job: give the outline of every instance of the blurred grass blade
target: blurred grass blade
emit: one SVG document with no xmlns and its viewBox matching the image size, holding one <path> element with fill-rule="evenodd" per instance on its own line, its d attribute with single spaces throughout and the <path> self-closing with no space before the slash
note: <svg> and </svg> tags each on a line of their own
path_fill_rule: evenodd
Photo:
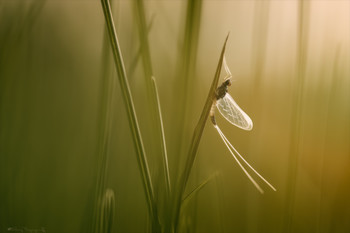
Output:
<svg viewBox="0 0 350 233">
<path fill-rule="evenodd" d="M 198 200 L 199 199 L 195 198 L 199 192 L 203 188 L 219 174 L 215 172 L 212 174 L 205 180 L 201 183 L 194 189 L 185 197 L 182 199 L 181 208 L 181 218 L 182 220 L 180 220 L 181 224 L 181 232 L 196 232 L 196 225 L 197 225 L 196 221 L 198 213 L 197 214 L 198 208 Z M 186 218 L 190 217 L 191 218 L 191 222 L 183 222 L 183 218 L 184 219 L 188 219 Z M 187 216 L 188 216 L 188 217 L 183 216 L 183 214 Z"/>
<path fill-rule="evenodd" d="M 224 200 L 225 200 L 223 196 L 223 187 L 224 185 L 222 183 L 222 173 L 218 172 L 218 173 L 215 177 L 215 183 L 216 197 L 217 203 L 216 205 L 218 209 L 218 217 L 219 223 L 218 232 L 222 232 L 221 233 L 225 232 L 224 219 L 224 210 L 223 212 L 224 206 Z"/>
<path fill-rule="evenodd" d="M 194 69 L 196 63 L 198 43 L 199 39 L 199 34 L 201 18 L 202 6 L 202 0 L 187 0 L 186 18 L 184 36 L 184 42 L 181 53 L 182 53 L 180 58 L 181 60 L 180 74 L 178 77 L 180 78 L 179 83 L 180 87 L 185 88 L 185 96 L 181 99 L 180 104 L 180 108 L 184 108 L 188 104 L 187 97 L 189 92 L 191 77 L 193 77 Z"/>
<path fill-rule="evenodd" d="M 187 202 L 192 199 L 195 194 L 197 193 L 207 184 L 214 178 L 218 175 L 217 174 L 216 172 L 214 173 L 209 177 L 205 180 L 198 186 L 193 190 L 185 197 L 182 200 L 182 205 L 183 205 Z"/>
<path fill-rule="evenodd" d="M 152 78 L 153 74 L 153 70 L 151 62 L 151 58 L 149 45 L 148 34 L 146 19 L 143 0 L 136 0 L 135 2 L 135 6 L 137 10 L 138 21 L 139 27 L 140 43 L 140 47 L 142 58 L 143 64 L 145 71 L 145 75 L 146 79 Z M 148 80 L 147 84 L 147 88 L 148 94 L 150 94 L 151 88 L 151 84 Z"/>
<path fill-rule="evenodd" d="M 187 155 L 187 160 L 185 165 L 185 169 L 181 175 L 177 190 L 176 199 L 174 203 L 175 207 L 175 227 L 177 227 L 181 205 L 181 202 L 184 191 L 195 160 L 199 144 L 204 128 L 207 121 L 214 97 L 214 93 L 217 87 L 221 71 L 223 61 L 225 52 L 226 45 L 229 35 L 229 33 L 225 40 L 220 57 L 214 78 L 210 89 L 203 109 L 199 120 L 193 134 L 191 143 L 189 151 Z"/>
<path fill-rule="evenodd" d="M 174 91 L 173 95 L 177 97 L 174 103 L 173 114 L 178 120 L 174 123 L 179 130 L 179 133 L 177 137 L 177 144 L 176 146 L 177 150 L 174 154 L 185 155 L 190 138 L 190 134 L 185 130 L 189 128 L 189 121 L 187 116 L 193 103 L 190 97 L 191 89 L 196 86 L 194 77 L 195 75 L 195 68 L 197 57 L 197 52 L 199 41 L 199 35 L 202 7 L 202 0 L 187 0 L 185 25 L 183 39 L 183 44 L 182 44 L 178 60 L 178 66 L 176 75 L 177 79 L 176 83 L 174 85 Z M 177 173 L 181 171 L 181 165 L 185 162 L 183 156 L 181 156 L 174 165 L 174 169 Z M 183 91 L 181 95 L 178 94 L 179 90 Z"/>
<path fill-rule="evenodd" d="M 108 161 L 108 151 L 111 131 L 110 128 L 113 112 L 112 113 L 111 108 L 115 83 L 111 74 L 110 60 L 111 56 L 107 27 L 106 26 L 104 30 L 103 41 L 102 55 L 101 68 L 101 85 L 99 101 L 100 103 L 98 113 L 99 111 L 98 120 L 99 125 L 98 127 L 99 131 L 97 145 L 97 167 L 95 185 L 95 194 L 94 198 L 95 202 L 94 207 L 93 216 L 97 216 L 100 206 L 99 199 L 102 195 L 105 187 L 107 173 Z M 93 232 L 98 232 L 96 220 L 99 218 L 93 217 L 93 221 L 91 221 Z"/>
<path fill-rule="evenodd" d="M 100 212 L 100 216 L 99 233 L 111 233 L 112 231 L 113 222 L 115 209 L 115 197 L 114 193 L 112 189 L 107 189 L 104 195 L 103 195 Z"/>
<path fill-rule="evenodd" d="M 334 114 L 334 107 L 335 105 L 333 101 L 336 97 L 337 89 L 338 84 L 339 86 L 339 79 L 340 75 L 339 64 L 341 47 L 338 44 L 335 54 L 332 70 L 332 81 L 329 90 L 329 94 L 327 98 L 326 106 L 327 118 L 325 128 L 326 133 L 325 136 L 325 141 L 331 141 L 331 138 L 328 136 L 332 134 L 330 132 L 333 126 L 332 121 L 332 114 Z M 320 183 L 319 204 L 321 210 L 325 199 L 326 179 L 326 172 L 328 165 L 326 157 L 328 157 L 326 153 L 327 149 L 327 145 L 326 143 L 323 145 L 324 149 L 323 148 L 324 153 L 321 154 L 320 159 L 321 166 Z M 318 224 L 317 222 L 318 229 L 317 227 L 318 232 L 321 232 L 321 228 L 323 217 L 323 213 L 320 211 L 317 218 Z M 327 67 L 325 63 L 324 67 Z"/>
<path fill-rule="evenodd" d="M 161 147 L 163 163 L 164 172 L 165 176 L 166 188 L 167 195 L 169 195 L 171 191 L 171 185 L 169 172 L 168 159 L 164 130 L 160 104 L 158 92 L 156 82 L 154 77 L 152 77 L 152 84 L 153 90 L 152 90 L 155 95 L 157 105 L 156 103 L 156 105 L 158 114 L 157 115 L 158 117 L 157 122 L 159 122 L 158 127 L 160 132 L 161 138 L 162 144 L 161 142 Z"/>
<path fill-rule="evenodd" d="M 151 105 L 150 106 L 150 112 L 152 119 L 158 119 L 150 123 L 152 128 L 158 128 L 159 134 L 158 132 L 156 144 L 160 145 L 161 149 L 160 153 L 162 157 L 163 163 L 163 168 L 165 176 L 166 188 L 167 195 L 170 194 L 170 180 L 168 162 L 166 147 L 164 132 L 163 123 L 161 113 L 160 103 L 157 89 L 155 79 L 153 75 L 152 61 L 150 51 L 149 41 L 148 37 L 148 33 L 152 25 L 154 16 L 152 18 L 149 26 L 147 27 L 145 11 L 144 2 L 143 0 L 138 0 L 134 2 L 137 13 L 137 17 L 140 40 L 140 53 L 143 63 L 144 70 L 145 74 L 145 81 L 147 89 L 148 98 L 150 98 Z"/>
<path fill-rule="evenodd" d="M 142 177 L 143 185 L 149 210 L 151 216 L 154 216 L 156 210 L 154 209 L 155 205 L 153 188 L 146 156 L 140 131 L 133 102 L 127 78 L 120 48 L 112 17 L 110 5 L 108 0 L 101 0 L 107 26 L 112 49 L 113 56 L 115 61 L 116 68 L 121 89 L 123 98 L 125 103 L 128 117 L 129 125 L 132 132 L 133 140 L 137 155 L 137 158 Z"/>
<path fill-rule="evenodd" d="M 291 119 L 291 127 L 290 136 L 291 140 L 288 158 L 289 162 L 287 174 L 287 192 L 285 204 L 283 232 L 287 233 L 292 231 L 292 229 L 294 214 L 295 196 L 297 185 L 298 161 L 300 156 L 301 150 L 300 146 L 303 109 L 305 90 L 305 77 L 308 54 L 308 43 L 310 19 L 310 2 L 299 0 L 298 3 L 298 29 L 297 52 L 297 75 L 294 88 Z"/>
<path fill-rule="evenodd" d="M 142 50 L 141 45 L 138 49 L 134 59 L 133 59 L 129 68 L 128 69 L 128 73 L 130 77 L 132 77 L 134 72 L 135 72 L 137 64 L 138 64 L 140 57 L 141 55 L 142 57 Z M 152 28 L 155 16 L 156 15 L 152 15 L 151 19 L 147 27 L 147 35 L 148 35 Z"/>
</svg>

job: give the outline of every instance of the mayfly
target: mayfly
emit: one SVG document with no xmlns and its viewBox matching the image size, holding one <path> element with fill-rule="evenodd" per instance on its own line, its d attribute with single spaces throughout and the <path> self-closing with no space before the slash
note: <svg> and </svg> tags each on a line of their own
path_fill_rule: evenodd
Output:
<svg viewBox="0 0 350 233">
<path fill-rule="evenodd" d="M 224 67 L 227 75 L 223 82 L 216 90 L 213 99 L 213 103 L 210 112 L 210 117 L 213 124 L 228 149 L 238 164 L 257 189 L 262 193 L 264 192 L 262 189 L 243 166 L 234 153 L 235 152 L 242 161 L 259 177 L 272 189 L 275 191 L 277 190 L 263 177 L 248 163 L 232 145 L 217 125 L 214 113 L 215 113 L 215 107 L 218 109 L 222 116 L 232 124 L 242 129 L 247 130 L 252 130 L 253 126 L 253 123 L 249 116 L 241 109 L 228 92 L 228 88 L 231 84 L 231 79 L 232 75 L 227 65 L 226 60 L 224 55 L 223 61 Z"/>
</svg>

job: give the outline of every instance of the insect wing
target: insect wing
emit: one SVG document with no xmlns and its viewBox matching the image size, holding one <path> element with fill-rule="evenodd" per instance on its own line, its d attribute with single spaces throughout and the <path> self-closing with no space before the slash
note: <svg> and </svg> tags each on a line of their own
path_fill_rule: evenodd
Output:
<svg viewBox="0 0 350 233">
<path fill-rule="evenodd" d="M 231 96 L 227 93 L 226 93 L 224 97 L 218 100 L 217 99 L 216 105 L 219 111 L 224 117 L 227 120 L 232 124 L 242 129 L 247 130 L 251 130 L 253 127 L 253 123 L 249 116 L 241 109 Z"/>
</svg>

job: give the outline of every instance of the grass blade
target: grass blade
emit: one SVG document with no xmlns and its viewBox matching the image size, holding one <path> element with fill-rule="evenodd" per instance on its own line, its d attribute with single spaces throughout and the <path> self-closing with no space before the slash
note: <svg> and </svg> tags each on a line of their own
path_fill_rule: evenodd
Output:
<svg viewBox="0 0 350 233">
<path fill-rule="evenodd" d="M 167 195 L 170 195 L 171 189 L 171 185 L 169 172 L 168 159 L 164 130 L 162 117 L 160 104 L 158 92 L 155 79 L 156 78 L 152 77 L 152 81 L 153 93 L 155 93 L 157 111 L 158 113 L 158 117 L 157 121 L 159 122 L 158 127 L 160 132 L 161 138 L 161 148 L 163 160 L 163 165 L 165 177 L 166 189 Z"/>
<path fill-rule="evenodd" d="M 138 19 L 138 25 L 140 37 L 140 53 L 142 58 L 145 75 L 148 97 L 151 98 L 151 107 L 150 111 L 151 113 L 152 119 L 157 119 L 155 122 L 151 121 L 152 126 L 156 127 L 159 131 L 159 135 L 156 136 L 159 137 L 159 143 L 161 146 L 161 152 L 163 163 L 163 168 L 165 176 L 166 191 L 168 196 L 170 193 L 170 179 L 168 161 L 164 131 L 162 118 L 159 97 L 154 76 L 153 75 L 153 69 L 152 67 L 150 50 L 149 46 L 148 33 L 152 25 L 153 17 L 148 27 L 147 27 L 145 11 L 144 2 L 143 0 L 137 0 L 135 3 Z"/>
<path fill-rule="evenodd" d="M 210 89 L 203 109 L 199 120 L 193 134 L 191 143 L 189 151 L 187 156 L 187 160 L 185 165 L 185 169 L 182 174 L 179 181 L 177 193 L 175 197 L 176 199 L 174 203 L 175 207 L 175 233 L 178 223 L 182 197 L 191 171 L 194 163 L 198 148 L 199 144 L 204 128 L 207 121 L 214 96 L 214 93 L 217 87 L 221 71 L 224 55 L 227 41 L 229 35 L 227 35 L 226 39 L 223 46 L 219 61 L 215 75 Z"/>
<path fill-rule="evenodd" d="M 117 36 L 115 29 L 111 11 L 110 5 L 108 0 L 101 0 L 103 10 L 108 30 L 108 32 L 112 48 L 112 51 L 115 63 L 123 98 L 126 106 L 129 124 L 132 133 L 134 145 L 137 153 L 137 158 L 142 177 L 143 185 L 149 210 L 151 216 L 155 216 L 156 211 L 155 208 L 154 193 L 145 151 L 138 123 L 134 106 L 127 78 L 124 64 Z"/>
<path fill-rule="evenodd" d="M 102 199 L 100 213 L 100 218 L 99 233 L 111 233 L 112 231 L 113 220 L 114 216 L 115 208 L 115 197 L 114 193 L 112 189 L 107 189 L 104 194 Z"/>
<path fill-rule="evenodd" d="M 141 45 L 137 50 L 137 52 L 134 59 L 133 59 L 129 68 L 128 67 L 128 72 L 130 78 L 131 76 L 132 78 L 134 71 L 135 73 L 136 67 L 142 54 L 142 50 Z M 153 24 L 155 16 L 156 15 L 152 15 L 152 16 L 148 25 L 147 26 L 147 35 L 151 31 Z"/>
<path fill-rule="evenodd" d="M 193 134 L 192 141 L 188 154 L 187 159 L 185 170 L 183 174 L 182 182 L 180 182 L 181 188 L 181 193 L 183 194 L 186 185 L 190 174 L 199 144 L 204 128 L 205 125 L 209 115 L 210 108 L 211 108 L 215 90 L 217 86 L 221 71 L 227 39 L 229 39 L 227 35 L 221 54 L 217 69 L 210 89 L 203 109 L 199 120 Z"/>
<path fill-rule="evenodd" d="M 207 184 L 214 178 L 218 175 L 217 174 L 215 171 L 215 173 L 210 176 L 210 177 L 205 180 L 198 186 L 193 190 L 185 197 L 182 200 L 182 205 L 183 205 L 187 202 L 192 199 L 193 196 L 197 193 Z"/>
<path fill-rule="evenodd" d="M 202 0 L 187 0 L 185 25 L 183 39 L 183 44 L 179 56 L 177 72 L 176 76 L 177 80 L 174 86 L 176 100 L 174 104 L 174 111 L 173 115 L 179 120 L 175 123 L 179 130 L 178 141 L 176 146 L 177 150 L 175 154 L 182 155 L 186 153 L 187 143 L 190 139 L 187 135 L 186 129 L 189 128 L 189 123 L 187 117 L 186 117 L 189 112 L 189 106 L 191 106 L 190 99 L 190 90 L 195 84 L 193 79 L 195 72 L 194 68 L 196 63 L 198 46 L 202 7 Z M 180 157 L 174 168 L 175 172 L 180 172 L 182 163 L 184 162 L 184 158 Z M 183 90 L 183 94 L 178 95 L 178 90 Z"/>
<path fill-rule="evenodd" d="M 298 24 L 297 59 L 297 75 L 295 83 L 295 88 L 292 106 L 291 125 L 291 142 L 288 156 L 289 162 L 287 174 L 287 192 L 284 215 L 284 219 L 283 232 L 287 233 L 292 231 L 293 220 L 296 188 L 297 184 L 298 162 L 301 151 L 300 150 L 300 142 L 303 108 L 305 79 L 308 51 L 307 53 L 310 18 L 310 2 L 300 0 L 298 3 Z"/>
<path fill-rule="evenodd" d="M 97 165 L 95 185 L 95 192 L 94 197 L 95 201 L 93 215 L 93 221 L 91 221 L 93 232 L 98 232 L 97 224 L 98 218 L 94 216 L 98 216 L 98 212 L 100 208 L 100 198 L 103 194 L 105 188 L 106 178 L 108 164 L 108 149 L 111 131 L 110 128 L 112 117 L 111 107 L 112 103 L 114 88 L 114 83 L 111 75 L 110 74 L 111 67 L 110 66 L 110 51 L 108 33 L 106 26 L 104 32 L 102 54 L 101 77 L 101 84 L 99 100 L 100 104 L 98 120 L 99 125 L 98 126 L 99 132 L 98 136 L 97 149 Z"/>
<path fill-rule="evenodd" d="M 151 62 L 151 57 L 150 53 L 148 37 L 148 33 L 146 19 L 143 0 L 138 0 L 135 2 L 135 6 L 137 10 L 138 22 L 139 26 L 140 38 L 140 48 L 142 56 L 143 65 L 145 70 L 145 77 L 148 79 L 152 77 L 153 75 L 153 70 Z M 148 92 L 152 91 L 151 90 L 151 84 L 148 80 L 147 84 Z"/>
</svg>

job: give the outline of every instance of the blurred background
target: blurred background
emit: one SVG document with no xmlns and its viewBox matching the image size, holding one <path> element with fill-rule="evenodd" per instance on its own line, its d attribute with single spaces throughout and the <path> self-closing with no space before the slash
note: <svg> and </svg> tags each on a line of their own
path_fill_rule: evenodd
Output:
<svg viewBox="0 0 350 233">
<path fill-rule="evenodd" d="M 253 1 L 160 1 L 148 0 L 142 1 L 111 1 L 115 23 L 138 119 L 158 200 L 164 196 L 163 174 L 157 141 L 145 81 L 144 63 L 140 56 L 140 38 L 148 37 L 150 57 L 149 62 L 158 87 L 168 153 L 171 179 L 176 180 L 181 173 L 193 132 L 201 113 L 215 72 L 226 35 L 230 32 L 226 53 L 226 58 L 234 79 L 229 93 L 254 122 L 253 131 L 245 131 L 233 126 L 217 113 L 217 123 L 233 145 L 261 174 L 277 188 L 276 193 L 261 183 L 265 192 L 262 196 L 250 182 L 233 159 L 209 120 L 204 131 L 186 192 L 190 192 L 205 180 L 215 175 L 188 203 L 180 216 L 184 232 L 248 232 L 281 232 L 350 232 L 350 2 L 345 0 L 329 1 L 314 0 L 306 1 Z M 104 16 L 100 2 L 95 0 L 81 1 L 18 1 L 2 0 L 0 4 L 0 232 L 8 232 L 15 228 L 43 229 L 47 232 L 91 232 L 97 190 L 108 188 L 114 191 L 115 204 L 112 232 L 145 232 L 149 224 L 147 205 L 126 112 L 105 28 Z M 145 14 L 147 34 L 140 34 L 139 13 Z"/>
</svg>

